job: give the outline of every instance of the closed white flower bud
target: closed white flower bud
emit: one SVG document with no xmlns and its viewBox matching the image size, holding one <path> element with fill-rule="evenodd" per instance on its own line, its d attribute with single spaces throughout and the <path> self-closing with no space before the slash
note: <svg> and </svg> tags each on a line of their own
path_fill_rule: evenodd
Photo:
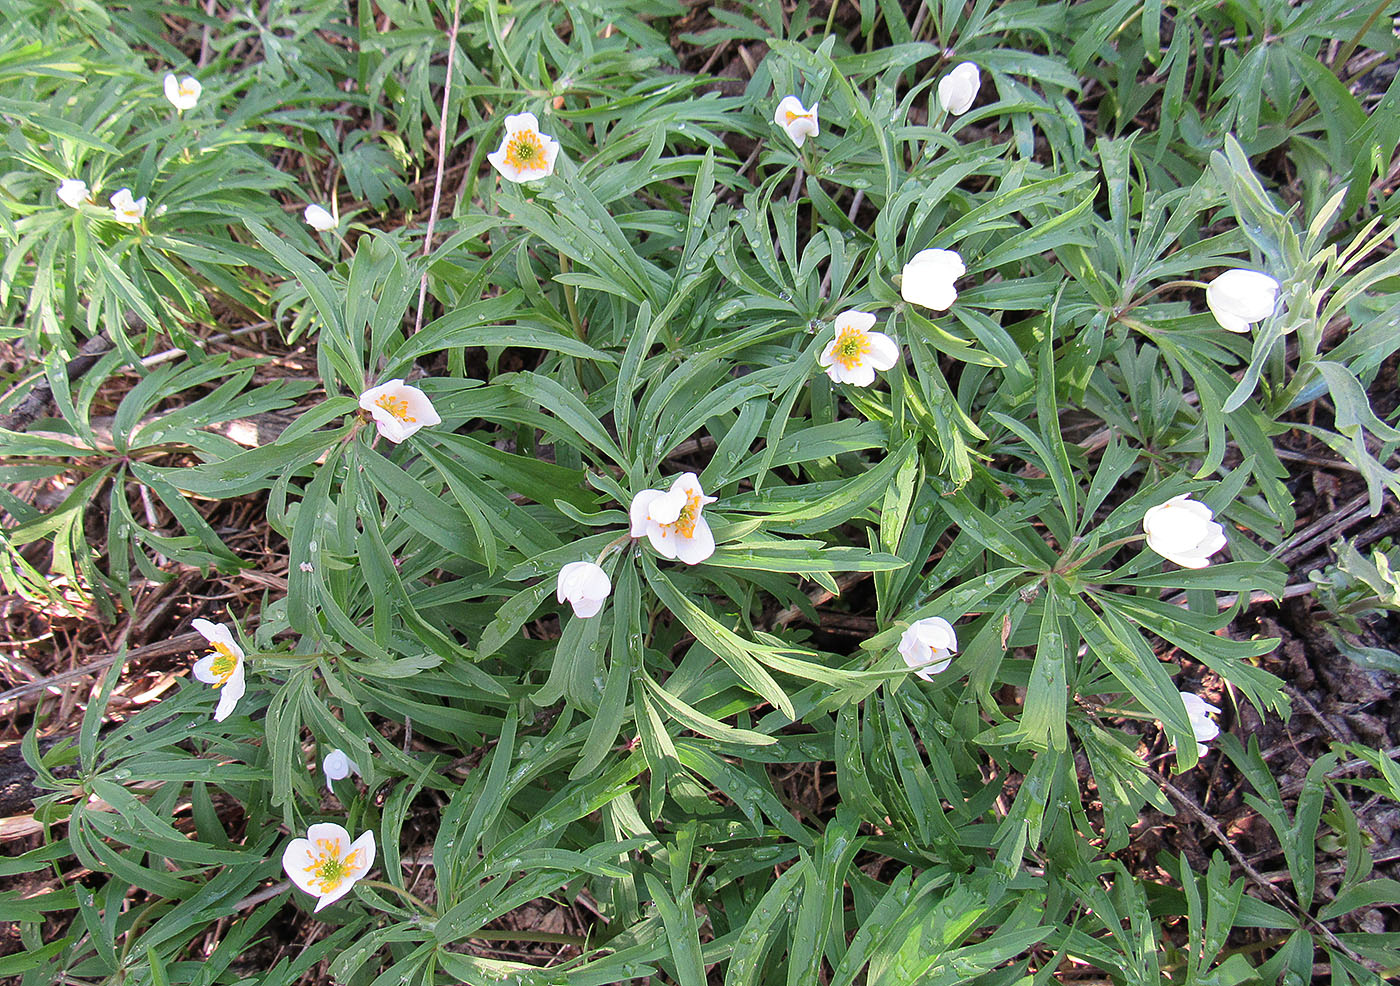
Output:
<svg viewBox="0 0 1400 986">
<path fill-rule="evenodd" d="M 958 648 L 958 642 L 954 628 L 946 619 L 939 617 L 929 617 L 914 622 L 902 634 L 898 649 L 908 666 L 920 677 L 929 681 L 947 668 Z"/>
<path fill-rule="evenodd" d="M 322 764 L 323 773 L 326 779 L 327 788 L 331 789 L 332 781 L 342 780 L 347 778 L 353 774 L 358 776 L 361 772 L 357 764 L 353 761 L 341 750 L 337 748 L 330 751 L 325 757 Z"/>
<path fill-rule="evenodd" d="M 968 61 L 957 65 L 938 82 L 937 90 L 940 105 L 951 115 L 961 115 L 971 108 L 979 91 L 981 82 L 980 71 L 975 63 Z"/>
<path fill-rule="evenodd" d="M 305 222 L 317 231 L 327 231 L 334 230 L 337 226 L 336 219 L 328 210 L 317 204 L 308 204 L 303 213 Z"/>
<path fill-rule="evenodd" d="M 1208 284 L 1206 290 L 1206 303 L 1219 324 L 1228 331 L 1239 333 L 1248 332 L 1251 324 L 1266 318 L 1274 312 L 1281 284 L 1274 278 L 1263 273 L 1245 269 L 1231 269 L 1221 274 Z"/>
<path fill-rule="evenodd" d="M 919 252 L 902 269 L 901 295 L 905 301 L 939 311 L 945 311 L 951 307 L 957 296 L 955 281 L 966 273 L 966 268 L 958 251 L 941 249 L 927 249 Z"/>
<path fill-rule="evenodd" d="M 58 198 L 65 204 L 75 209 L 80 207 L 89 197 L 88 187 L 84 181 L 76 179 L 65 179 L 60 182 L 57 192 Z"/>
<path fill-rule="evenodd" d="M 1148 547 L 1158 554 L 1186 568 L 1198 569 L 1208 566 L 1210 556 L 1225 546 L 1227 542 L 1222 526 L 1212 520 L 1214 514 L 1206 505 L 1190 499 L 1187 493 L 1144 511 L 1143 526 Z"/>
<path fill-rule="evenodd" d="M 572 606 L 576 616 L 587 619 L 598 614 L 611 591 L 611 582 L 605 570 L 593 562 L 577 561 L 565 565 L 559 572 L 557 586 L 557 601 L 561 603 L 568 601 Z"/>
</svg>

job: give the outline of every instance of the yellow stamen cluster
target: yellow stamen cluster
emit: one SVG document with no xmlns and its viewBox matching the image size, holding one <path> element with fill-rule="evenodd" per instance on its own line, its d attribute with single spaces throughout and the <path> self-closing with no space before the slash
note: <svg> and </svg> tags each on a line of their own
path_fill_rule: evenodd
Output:
<svg viewBox="0 0 1400 986">
<path fill-rule="evenodd" d="M 375 404 L 399 420 L 410 423 L 417 420 L 408 414 L 409 407 L 407 399 L 385 393 L 376 399 Z"/>
<path fill-rule="evenodd" d="M 538 169 L 544 167 L 545 149 L 539 134 L 529 130 L 519 130 L 512 134 L 507 146 L 505 159 L 507 164 L 516 169 Z"/>
<path fill-rule="evenodd" d="M 702 505 L 699 493 L 691 491 L 687 495 L 687 501 L 674 522 L 660 525 L 663 530 L 663 535 L 674 532 L 687 539 L 693 537 L 695 526 L 700 514 Z"/>
<path fill-rule="evenodd" d="M 216 679 L 214 687 L 221 687 L 230 679 L 237 668 L 238 660 L 226 644 L 216 642 L 212 644 L 213 652 L 216 656 L 210 667 L 210 672 Z"/>
<path fill-rule="evenodd" d="M 339 839 L 318 839 L 315 844 L 317 852 L 303 871 L 311 875 L 307 881 L 315 890 L 317 894 L 323 896 L 334 891 L 346 877 L 357 866 L 358 848 L 343 859 L 340 857 L 341 847 Z"/>
<path fill-rule="evenodd" d="M 853 369 L 864 361 L 864 356 L 872 351 L 868 333 L 848 325 L 839 332 L 832 356 L 848 370 Z"/>
</svg>

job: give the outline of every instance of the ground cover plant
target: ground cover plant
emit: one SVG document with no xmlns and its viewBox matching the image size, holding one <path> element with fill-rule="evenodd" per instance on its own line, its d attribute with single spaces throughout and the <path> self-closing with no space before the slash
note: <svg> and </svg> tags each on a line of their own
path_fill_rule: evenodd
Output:
<svg viewBox="0 0 1400 986">
<path fill-rule="evenodd" d="M 5 614 L 0 975 L 17 984 L 712 984 L 1377 983 L 1400 970 L 1398 763 L 1397 399 L 1396 8 L 1391 2 L 764 2 L 687 5 L 671 0 L 59 5 L 4 0 L 0 42 L 0 332 L 0 541 Z"/>
</svg>

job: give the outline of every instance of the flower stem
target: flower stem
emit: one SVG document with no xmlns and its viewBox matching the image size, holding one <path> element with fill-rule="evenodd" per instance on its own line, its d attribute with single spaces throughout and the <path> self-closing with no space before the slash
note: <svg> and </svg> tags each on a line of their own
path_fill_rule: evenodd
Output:
<svg viewBox="0 0 1400 986">
<path fill-rule="evenodd" d="M 373 879 L 362 879 L 357 882 L 363 885 L 391 891 L 410 901 L 431 918 L 435 919 L 439 916 L 436 910 L 421 899 L 407 890 L 387 882 Z"/>
<path fill-rule="evenodd" d="M 1061 574 L 1069 574 L 1084 566 L 1087 562 L 1098 556 L 1124 546 L 1144 539 L 1145 535 L 1139 534 L 1114 540 L 1103 545 L 1081 558 L 1072 561 L 1064 567 L 1059 567 L 1068 559 L 1062 559 L 1061 563 L 1056 565 L 1055 570 Z"/>
<path fill-rule="evenodd" d="M 1158 285 L 1135 299 L 1130 300 L 1122 307 L 1115 310 L 1113 314 L 1116 322 L 1121 316 L 1145 303 L 1153 297 L 1162 292 L 1175 287 L 1192 287 L 1204 289 L 1208 285 L 1204 282 L 1194 280 L 1174 280 Z"/>
<path fill-rule="evenodd" d="M 629 530 L 612 541 L 605 545 L 595 560 L 595 564 L 601 565 L 604 560 L 611 554 L 620 548 L 626 543 L 633 539 Z"/>
</svg>

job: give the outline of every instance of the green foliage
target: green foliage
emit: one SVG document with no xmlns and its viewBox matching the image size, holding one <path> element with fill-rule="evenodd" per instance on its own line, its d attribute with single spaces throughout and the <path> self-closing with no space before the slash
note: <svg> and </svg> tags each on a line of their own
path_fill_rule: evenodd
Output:
<svg viewBox="0 0 1400 986">
<path fill-rule="evenodd" d="M 437 983 L 604 984 L 648 977 L 681 985 L 1048 983 L 1068 961 L 1120 983 L 1306 982 L 1322 954 L 1335 984 L 1374 982 L 1399 960 L 1392 940 L 1343 930 L 1356 910 L 1397 903 L 1323 757 L 1286 802 L 1255 743 L 1219 742 L 1283 851 L 1287 880 L 1263 883 L 1229 845 L 1198 874 L 1183 853 L 1131 873 L 1118 859 L 1143 811 L 1175 812 L 1148 758 L 1187 772 L 1199 761 L 1184 668 L 1202 668 L 1259 716 L 1287 716 L 1284 684 L 1259 665 L 1278 642 L 1223 634 L 1256 592 L 1281 599 L 1289 572 L 1273 555 L 1297 521 L 1278 436 L 1293 428 L 1329 446 L 1365 479 L 1373 509 L 1400 491 L 1399 432 L 1366 398 L 1398 349 L 1393 206 L 1367 188 L 1400 143 L 1380 108 L 1368 116 L 1328 49 L 1396 51 L 1383 10 L 1351 3 L 951 2 L 789 8 L 761 0 L 695 13 L 669 0 L 261 5 L 75 7 L 72 18 L 13 0 L 1 43 L 0 307 L 53 393 L 57 414 L 0 436 L 5 483 L 53 481 L 63 494 L 43 506 L 0 490 L 5 588 L 43 599 L 60 575 L 112 611 L 130 607 L 132 580 L 247 566 L 208 519 L 211 504 L 256 495 L 287 550 L 287 589 L 259 609 L 236 713 L 213 723 L 213 690 L 195 681 L 104 732 L 100 716 L 124 669 L 119 657 L 74 742 L 23 748 L 40 786 L 45 847 L 0 863 L 4 876 L 84 866 L 94 877 L 39 897 L 0 896 L 27 950 L 0 960 L 19 983 L 298 983 Z M 321 820 L 376 834 L 378 877 L 314 916 L 324 933 L 251 973 L 245 960 L 311 899 L 278 883 L 283 846 Z M 695 566 L 668 562 L 629 530 L 632 497 L 694 469 L 718 549 Z M 1188 493 L 1223 524 L 1231 559 L 1183 569 L 1141 543 L 1146 510 Z M 846 310 L 873 311 L 905 355 L 869 389 L 831 382 L 817 361 Z M 549 901 L 585 902 L 597 921 L 554 966 L 496 958 L 480 942 L 536 940 L 502 918 Z M 204 346 L 231 310 L 315 351 L 313 379 L 264 381 L 259 360 L 208 355 Z M 1231 266 L 1268 270 L 1283 284 L 1281 310 L 1235 336 L 1203 309 L 1202 280 Z M 502 180 L 485 164 L 508 114 L 531 112 L 563 146 L 554 175 L 525 185 Z M 443 423 L 390 443 L 356 402 L 368 387 L 405 377 L 430 398 Z M 1390 567 L 1345 548 L 1322 584 L 1342 616 L 1396 601 Z M 957 249 L 968 267 L 947 313 L 903 301 L 903 266 L 924 249 Z M 947 670 L 919 679 L 897 649 L 912 622 L 945 618 L 962 642 Z M 587 559 L 603 565 L 613 590 L 599 616 L 580 618 L 554 595 L 560 568 Z M 767 50 L 742 88 L 683 70 L 683 45 Z M 983 94 L 965 116 L 941 109 L 936 82 L 963 59 L 981 66 Z M 787 92 L 821 108 L 822 133 L 798 149 L 771 120 Z M 250 449 L 212 428 L 292 407 L 293 423 Z M 163 72 L 194 70 L 205 87 L 197 108 L 177 114 L 158 92 Z M 818 603 L 874 618 L 858 645 L 822 630 Z M 334 747 L 363 769 L 325 794 L 308 763 Z M 802 804 L 780 778 L 801 769 L 837 790 L 839 805 Z M 433 226 L 420 213 L 441 139 L 453 167 Z M 151 201 L 143 223 L 117 224 L 105 203 L 122 186 Z M 337 231 L 313 235 L 297 215 L 307 202 L 339 202 Z M 67 362 L 103 333 L 113 347 L 72 385 Z M 1376 791 L 1395 797 L 1395 764 L 1363 748 Z M 54 197 L 60 179 L 83 178 L 96 197 L 74 209 Z M 1341 885 L 1322 894 L 1317 861 L 1344 853 Z M 49 542 L 46 570 L 20 549 Z M 409 886 L 405 863 L 432 871 Z"/>
</svg>

